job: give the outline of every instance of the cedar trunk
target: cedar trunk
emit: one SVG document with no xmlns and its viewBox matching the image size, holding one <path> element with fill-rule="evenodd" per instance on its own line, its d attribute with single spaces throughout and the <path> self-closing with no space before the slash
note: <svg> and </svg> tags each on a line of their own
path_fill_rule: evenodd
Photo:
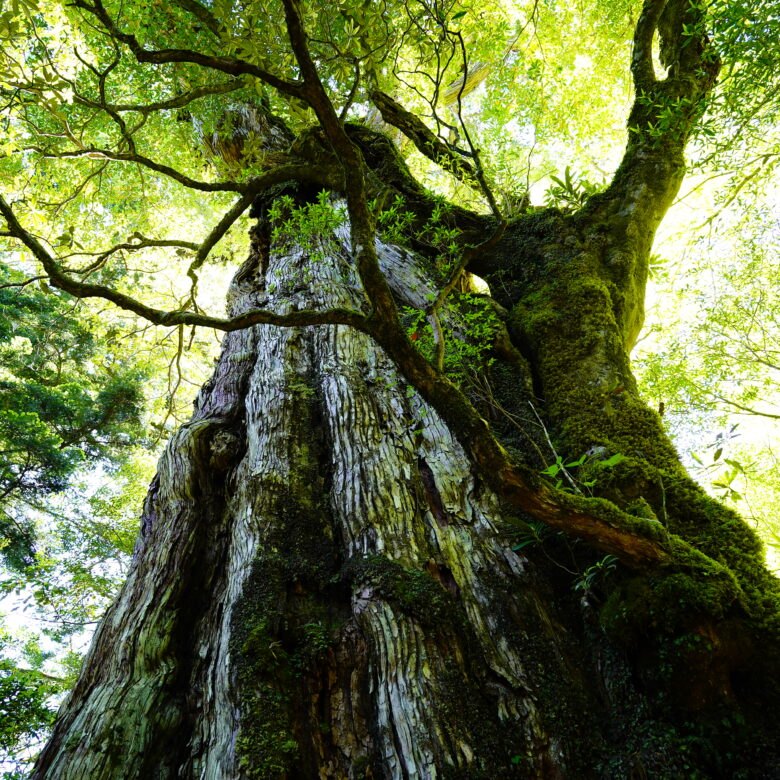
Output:
<svg viewBox="0 0 780 780">
<path fill-rule="evenodd" d="M 750 593 L 733 595 L 726 574 L 699 585 L 697 563 L 664 571 L 629 572 L 586 544 L 544 527 L 497 499 L 438 413 L 421 399 L 371 337 L 345 326 L 283 328 L 261 325 L 227 334 L 212 379 L 200 390 L 192 419 L 171 438 L 147 497 L 130 577 L 100 626 L 78 683 L 63 706 L 52 738 L 40 757 L 33 777 L 87 779 L 208 778 L 528 778 L 777 776 L 777 739 L 768 711 L 778 700 L 770 663 L 757 643 L 770 633 L 749 621 Z M 626 353 L 641 324 L 646 260 L 654 229 L 676 185 L 633 206 L 648 211 L 642 230 L 626 239 L 617 205 L 606 197 L 575 217 L 543 211 L 510 228 L 495 253 L 477 262 L 501 305 L 507 330 L 470 388 L 472 398 L 510 452 L 537 471 L 556 458 L 547 436 L 566 458 L 590 452 L 595 492 L 638 516 L 663 524 L 764 588 L 774 587 L 760 571 L 758 544 L 737 518 L 702 494 L 686 477 L 656 415 L 638 400 Z M 346 227 L 312 247 L 282 246 L 269 253 L 262 224 L 253 230 L 253 253 L 235 277 L 228 297 L 231 316 L 257 307 L 277 310 L 362 306 Z M 379 259 L 399 304 L 424 309 L 435 288 L 427 262 L 411 252 L 379 243 Z M 597 462 L 619 451 L 626 458 L 617 467 L 600 469 Z"/>
</svg>

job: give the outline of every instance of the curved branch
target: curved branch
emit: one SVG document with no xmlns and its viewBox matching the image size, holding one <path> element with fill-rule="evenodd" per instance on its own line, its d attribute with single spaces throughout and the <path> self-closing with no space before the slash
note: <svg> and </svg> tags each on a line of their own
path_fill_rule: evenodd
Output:
<svg viewBox="0 0 780 780">
<path fill-rule="evenodd" d="M 367 204 L 365 181 L 365 165 L 359 150 L 351 141 L 325 90 L 308 47 L 308 41 L 298 9 L 296 0 L 283 0 L 286 24 L 291 46 L 303 78 L 303 97 L 313 109 L 331 146 L 339 158 L 344 175 L 352 245 L 355 255 L 357 269 L 366 294 L 374 310 L 371 317 L 382 320 L 386 328 L 403 333 L 392 292 L 379 266 L 375 250 L 373 220 Z"/>
<path fill-rule="evenodd" d="M 196 255 L 186 273 L 196 285 L 197 282 L 196 271 L 201 268 L 212 248 L 216 245 L 235 222 L 249 207 L 254 199 L 257 191 L 253 189 L 244 193 L 221 219 L 204 240 L 197 248 Z"/>
<path fill-rule="evenodd" d="M 763 417 L 770 419 L 780 420 L 780 414 L 766 412 L 739 403 L 717 393 L 712 393 L 713 396 L 720 401 L 730 406 L 740 410 L 746 414 Z"/>
<path fill-rule="evenodd" d="M 159 240 L 149 239 L 136 232 L 131 238 L 136 238 L 137 242 L 126 241 L 101 252 L 86 253 L 80 252 L 64 256 L 62 260 L 71 257 L 84 257 L 93 256 L 97 259 L 84 268 L 78 269 L 62 268 L 63 271 L 81 275 L 91 273 L 103 265 L 110 256 L 120 251 L 135 251 L 150 248 L 173 248 L 188 249 L 192 251 L 198 250 L 199 245 L 195 243 L 175 240 Z"/>
<path fill-rule="evenodd" d="M 367 318 L 361 313 L 351 309 L 336 308 L 325 311 L 302 310 L 281 314 L 266 310 L 252 310 L 233 318 L 220 318 L 187 311 L 166 311 L 151 307 L 108 287 L 80 282 L 69 277 L 36 239 L 22 227 L 8 203 L 0 195 L 0 211 L 5 219 L 11 235 L 19 239 L 31 252 L 42 265 L 52 285 L 80 299 L 98 297 L 111 302 L 126 311 L 132 312 L 154 324 L 165 326 L 192 325 L 212 328 L 223 331 L 237 330 L 257 324 L 268 324 L 287 327 L 311 325 L 334 324 L 348 325 L 369 333 Z"/>
<path fill-rule="evenodd" d="M 614 219 L 616 224 L 612 232 L 614 246 L 628 242 L 639 257 L 647 258 L 658 225 L 677 194 L 685 172 L 684 150 L 688 140 L 705 107 L 707 97 L 716 80 L 720 63 L 704 29 L 705 13 L 695 0 L 646 0 L 636 28 L 631 68 L 636 89 L 635 99 L 628 121 L 628 141 L 622 161 L 609 186 L 603 193 L 591 197 L 575 218 L 589 220 L 599 211 L 602 218 Z M 659 35 L 663 61 L 668 70 L 666 78 L 658 80 L 652 67 L 652 41 L 656 30 Z"/>
<path fill-rule="evenodd" d="M 118 112 L 134 112 L 146 114 L 158 111 L 181 108 L 202 97 L 227 93 L 241 88 L 243 84 L 234 78 L 214 85 L 200 87 L 180 94 L 174 97 L 148 104 L 112 103 L 103 104 L 89 99 L 80 94 L 74 93 L 74 101 L 87 107 L 110 110 Z"/>
<path fill-rule="evenodd" d="M 514 462 L 493 435 L 488 426 L 462 392 L 441 374 L 414 346 L 399 323 L 393 295 L 376 259 L 372 217 L 366 203 L 366 165 L 359 149 L 353 143 L 327 95 L 309 51 L 296 0 L 283 0 L 289 36 L 304 82 L 293 87 L 313 107 L 327 139 L 341 162 L 348 202 L 353 248 L 361 281 L 374 309 L 368 317 L 351 310 L 289 312 L 286 316 L 258 309 L 227 321 L 187 311 L 167 312 L 154 309 L 110 288 L 79 282 L 68 277 L 38 241 L 22 228 L 8 204 L 0 197 L 0 207 L 11 233 L 22 241 L 41 263 L 55 286 L 79 297 L 102 297 L 159 325 L 203 325 L 228 331 L 258 323 L 288 326 L 295 325 L 348 324 L 368 333 L 385 349 L 407 379 L 442 416 L 492 489 L 522 510 L 562 531 L 577 535 L 638 569 L 670 561 L 669 538 L 661 525 L 629 517 L 607 501 L 566 495 L 543 483 L 536 473 Z M 133 50 L 140 62 L 198 61 L 172 58 L 171 52 L 147 52 L 130 36 L 119 37 Z M 79 0 L 80 7 L 104 12 L 99 0 L 92 7 Z"/>
<path fill-rule="evenodd" d="M 652 48 L 654 35 L 662 12 L 667 0 L 645 0 L 645 2 L 635 29 L 631 67 L 635 87 L 637 94 L 647 90 L 656 82 L 656 77 L 653 64 Z"/>
<path fill-rule="evenodd" d="M 68 203 L 76 199 L 81 193 L 89 182 L 96 177 L 100 177 L 107 167 L 110 161 L 106 161 L 90 173 L 75 189 L 72 193 L 63 200 L 58 202 L 44 202 L 43 205 L 56 207 L 55 214 Z"/>
<path fill-rule="evenodd" d="M 257 66 L 236 58 L 208 55 L 191 50 L 177 49 L 148 50 L 143 47 L 133 35 L 121 31 L 109 16 L 100 0 L 92 0 L 91 4 L 83 0 L 75 0 L 73 6 L 94 15 L 114 38 L 127 46 L 139 62 L 152 64 L 185 63 L 195 64 L 235 76 L 250 75 L 259 79 L 285 94 L 299 98 L 304 98 L 302 84 L 283 79 Z"/>
<path fill-rule="evenodd" d="M 390 96 L 378 90 L 373 90 L 370 94 L 370 98 L 379 111 L 384 121 L 401 131 L 405 136 L 411 140 L 420 152 L 459 180 L 476 189 L 480 188 L 473 167 L 465 160 L 456 154 L 429 129 L 416 115 L 408 111 Z"/>
<path fill-rule="evenodd" d="M 119 64 L 121 60 L 121 54 L 115 41 L 112 41 L 116 55 L 105 68 L 100 70 L 82 58 L 77 49 L 74 48 L 74 54 L 79 61 L 97 77 L 100 100 L 100 105 L 118 127 L 130 154 L 136 154 L 135 140 L 122 116 L 116 111 L 109 107 L 106 97 L 106 81 L 109 75 Z"/>
<path fill-rule="evenodd" d="M 370 333 L 394 361 L 402 373 L 428 403 L 437 410 L 494 492 L 524 512 L 556 529 L 578 537 L 606 552 L 613 554 L 633 569 L 643 569 L 672 562 L 671 538 L 661 524 L 627 515 L 607 500 L 567 494 L 543 482 L 538 474 L 515 462 L 493 435 L 487 423 L 458 388 L 432 366 L 405 336 L 401 338 L 380 326 L 371 329 Z"/>
<path fill-rule="evenodd" d="M 77 158 L 86 157 L 94 159 L 105 159 L 120 162 L 130 162 L 137 163 L 149 169 L 173 179 L 183 186 L 193 189 L 208 192 L 230 191 L 243 192 L 247 185 L 231 181 L 217 182 L 204 182 L 193 179 L 171 167 L 154 161 L 140 154 L 113 152 L 109 150 L 91 147 L 65 152 L 57 152 L 30 145 L 24 149 L 37 152 L 47 158 L 54 159 Z"/>
<path fill-rule="evenodd" d="M 433 329 L 436 355 L 435 364 L 438 370 L 443 371 L 445 352 L 445 344 L 443 332 L 439 322 L 438 311 L 457 284 L 463 273 L 473 259 L 495 246 L 503 236 L 508 223 L 503 219 L 490 237 L 479 245 L 465 246 L 460 260 L 452 271 L 448 280 L 440 290 L 437 296 L 426 311 Z"/>
<path fill-rule="evenodd" d="M 370 198 L 381 198 L 389 192 L 401 195 L 410 208 L 420 217 L 421 222 L 428 220 L 436 208 L 441 209 L 442 198 L 431 194 L 413 177 L 394 142 L 388 136 L 359 124 L 346 124 L 345 129 L 350 139 L 360 150 L 369 171 L 366 184 Z M 446 211 L 448 223 L 462 232 L 464 240 L 479 242 L 484 234 L 495 229 L 496 221 L 492 215 L 482 214 L 448 202 Z"/>
<path fill-rule="evenodd" d="M 458 121 L 466 139 L 470 153 L 474 161 L 475 173 L 476 178 L 494 216 L 500 220 L 504 220 L 492 191 L 487 181 L 481 161 L 480 152 L 475 146 L 462 114 L 462 100 L 466 84 L 466 76 L 468 72 L 468 62 L 466 46 L 463 36 L 460 31 L 453 32 L 447 29 L 447 34 L 456 37 L 459 43 L 464 70 L 464 77 L 456 98 L 457 112 Z"/>
</svg>

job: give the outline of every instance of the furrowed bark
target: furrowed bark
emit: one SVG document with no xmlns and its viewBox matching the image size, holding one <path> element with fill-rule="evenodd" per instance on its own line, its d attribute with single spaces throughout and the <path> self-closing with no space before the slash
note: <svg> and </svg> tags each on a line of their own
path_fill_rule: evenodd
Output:
<svg viewBox="0 0 780 780">
<path fill-rule="evenodd" d="M 147 499 L 132 571 L 119 599 L 102 622 L 78 683 L 64 704 L 52 738 L 40 757 L 33 778 L 249 778 L 598 777 L 598 766 L 613 766 L 616 778 L 638 765 L 653 776 L 676 776 L 684 770 L 672 731 L 642 726 L 659 715 L 624 657 L 602 634 L 594 595 L 572 599 L 573 577 L 549 559 L 562 559 L 563 546 L 516 550 L 506 511 L 442 418 L 409 386 L 373 338 L 349 327 L 280 328 L 260 325 L 227 335 L 216 371 L 197 399 L 193 419 L 171 439 Z M 283 313 L 296 308 L 358 307 L 363 297 L 344 228 L 318 246 L 276 248 L 267 269 L 255 254 L 238 273 L 229 294 L 231 318 L 260 307 Z M 413 255 L 381 244 L 376 247 L 383 271 L 400 304 L 422 307 L 434 287 Z M 512 393 L 520 406 L 531 398 L 519 363 L 510 372 Z M 696 689 L 702 702 L 714 694 Z"/>
<path fill-rule="evenodd" d="M 53 739 L 41 755 L 34 778 L 115 777 L 359 777 L 370 770 L 377 777 L 423 777 L 452 766 L 497 776 L 520 754 L 529 772 L 559 772 L 580 758 L 548 733 L 534 693 L 540 683 L 524 644 L 563 673 L 568 641 L 547 628 L 555 621 L 536 598 L 527 561 L 511 550 L 498 530 L 499 506 L 437 414 L 412 392 L 372 339 L 350 328 L 281 329 L 261 326 L 228 335 L 214 377 L 200 393 L 193 418 L 170 442 L 147 500 L 133 569 L 120 598 L 103 620 L 80 680 L 62 711 Z M 232 316 L 262 304 L 274 307 L 358 305 L 360 296 L 349 250 L 330 245 L 331 256 L 314 262 L 298 249 L 273 257 L 267 278 L 283 280 L 273 293 L 262 293 L 249 265 L 232 289 Z M 400 264 L 398 253 L 385 248 L 386 265 L 397 286 L 425 278 Z M 308 269 L 311 278 L 302 290 L 299 279 Z M 425 288 L 404 293 L 416 300 Z"/>
<path fill-rule="evenodd" d="M 38 778 L 499 778 L 682 777 L 694 770 L 705 776 L 777 777 L 780 749 L 772 713 L 780 697 L 774 649 L 778 646 L 777 582 L 763 571 L 756 537 L 733 514 L 704 495 L 687 477 L 657 418 L 638 398 L 627 355 L 641 321 L 647 256 L 655 229 L 680 181 L 683 143 L 698 106 L 685 102 L 672 127 L 659 126 L 664 101 L 702 97 L 714 73 L 700 66 L 707 43 L 681 2 L 647 2 L 637 33 L 635 130 L 614 184 L 575 215 L 550 210 L 519 219 L 471 266 L 483 270 L 506 309 L 514 359 L 480 373 L 496 385 L 487 401 L 464 397 L 418 353 L 397 318 L 398 306 L 425 310 L 437 291 L 419 257 L 375 242 L 367 198 L 398 190 L 423 221 L 432 199 L 411 178 L 385 138 L 343 123 L 333 110 L 309 53 L 296 2 L 284 0 L 288 28 L 303 80 L 279 86 L 311 103 L 323 128 L 296 139 L 294 154 L 341 165 L 351 224 L 304 248 L 293 243 L 261 256 L 270 236 L 254 232 L 254 253 L 235 278 L 230 295 L 229 333 L 214 375 L 200 393 L 192 420 L 173 437 L 150 490 L 130 579 L 98 631 L 92 650 L 32 776 Z M 593 491 L 588 497 L 555 491 L 538 477 L 547 447 L 584 464 L 572 484 Z M 25 242 L 64 289 L 100 294 L 69 279 L 0 202 L 12 233 Z M 86 7 L 146 62 L 199 61 L 186 51 L 148 52 L 115 29 L 99 2 Z M 493 219 L 454 209 L 452 220 L 483 243 L 496 227 Z M 533 403 L 546 434 L 501 427 L 500 419 L 522 420 Z M 658 82 L 648 60 L 656 27 L 669 77 Z M 632 571 L 550 527 L 577 534 L 636 568 Z M 248 73 L 243 63 L 209 56 L 206 67 Z M 160 322 L 188 321 L 189 314 L 149 311 Z M 475 409 L 493 413 L 499 442 Z"/>
</svg>

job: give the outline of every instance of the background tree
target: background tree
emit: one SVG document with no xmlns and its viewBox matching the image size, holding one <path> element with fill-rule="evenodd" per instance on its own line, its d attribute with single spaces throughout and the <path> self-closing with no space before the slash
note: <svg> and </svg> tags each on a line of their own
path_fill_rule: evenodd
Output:
<svg viewBox="0 0 780 780">
<path fill-rule="evenodd" d="M 18 592 L 35 601 L 69 603 L 70 618 L 83 608 L 85 576 L 95 564 L 94 555 L 70 562 L 47 560 L 52 545 L 41 542 L 41 518 L 54 512 L 53 497 L 70 483 L 76 472 L 119 452 L 140 430 L 140 371 L 100 353 L 96 337 L 60 295 L 40 290 L 36 284 L 2 264 L 3 283 L 0 292 L 0 363 L 4 372 L 0 387 L 0 425 L 3 456 L 0 508 L 3 566 L 2 593 Z M 5 630 L 2 637 L 2 713 L 0 721 L 3 736 L 0 751 L 13 754 L 29 741 L 39 738 L 54 715 L 48 704 L 52 695 L 60 692 L 66 680 L 46 674 L 41 668 L 48 657 L 31 631 L 22 639 Z M 41 575 L 57 568 L 61 571 L 56 583 Z"/>
<path fill-rule="evenodd" d="M 207 326 L 228 332 L 213 375 L 200 391 L 192 419 L 173 435 L 150 488 L 128 580 L 99 628 L 90 654 L 33 774 L 37 777 L 306 777 L 734 775 L 768 777 L 779 763 L 773 711 L 777 697 L 778 584 L 763 568 L 759 540 L 732 511 L 707 496 L 686 474 L 655 413 L 640 400 L 627 358 L 641 328 L 652 237 L 683 181 L 685 145 L 697 127 L 719 128 L 729 115 L 771 116 L 771 90 L 747 107 L 728 86 L 763 68 L 740 5 L 651 0 L 642 6 L 595 6 L 579 15 L 554 6 L 472 8 L 467 4 L 347 4 L 336 13 L 293 2 L 201 5 L 191 0 L 135 6 L 80 0 L 67 8 L 20 4 L 2 17 L 7 108 L 5 233 L 22 263 L 39 264 L 52 286 L 78 299 L 102 298 L 159 326 Z M 627 89 L 619 64 L 632 29 L 631 75 L 634 92 L 625 151 L 607 185 L 560 167 L 548 209 L 528 205 L 535 152 L 543 171 L 568 143 L 573 154 L 615 146 L 608 109 L 582 112 L 581 75 L 600 91 Z M 231 281 L 225 317 L 204 314 L 199 290 L 214 248 L 251 205 L 250 255 Z M 410 171 L 404 153 L 419 173 L 429 159 L 457 183 L 426 191 Z M 214 224 L 193 242 L 187 225 L 197 218 Z M 474 294 L 473 272 L 487 280 L 493 296 Z M 711 101 L 722 58 L 729 78 Z M 494 108 L 478 119 L 469 113 L 482 99 Z M 168 297 L 146 284 L 153 274 L 168 287 Z M 152 267 L 127 265 L 141 255 Z"/>
<path fill-rule="evenodd" d="M 52 695 L 71 685 L 80 666 L 82 637 L 99 619 L 123 582 L 137 529 L 137 512 L 149 483 L 149 469 L 154 467 L 154 444 L 168 417 L 179 413 L 173 400 L 178 379 L 176 365 L 183 359 L 175 339 L 149 338 L 148 328 L 131 328 L 104 309 L 86 307 L 13 268 L 14 261 L 7 254 L 0 266 L 3 282 L 0 288 L 0 367 L 0 415 L 3 447 L 2 496 L 0 500 L 3 610 L 26 604 L 25 619 L 3 632 L 2 665 L 4 704 L 0 722 L 5 736 L 0 746 L 0 760 L 24 759 L 52 719 Z M 202 344 L 190 344 L 195 356 Z"/>
<path fill-rule="evenodd" d="M 652 334 L 632 360 L 651 402 L 663 404 L 667 427 L 676 435 L 694 473 L 722 499 L 731 502 L 758 527 L 768 548 L 770 562 L 777 568 L 780 537 L 775 517 L 778 398 L 777 345 L 780 341 L 776 290 L 773 282 L 777 264 L 777 219 L 770 209 L 758 206 L 751 197 L 738 214 L 732 213 L 714 230 L 699 238 L 682 266 L 671 260 L 660 265 L 654 283 L 663 289 L 655 329 L 660 333 L 661 321 L 668 327 L 661 339 Z"/>
</svg>

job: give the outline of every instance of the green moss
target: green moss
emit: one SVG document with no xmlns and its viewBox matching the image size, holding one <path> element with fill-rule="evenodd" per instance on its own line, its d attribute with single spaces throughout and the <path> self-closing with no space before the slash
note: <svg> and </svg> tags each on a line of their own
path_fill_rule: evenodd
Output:
<svg viewBox="0 0 780 780">
<path fill-rule="evenodd" d="M 354 558 L 347 566 L 344 572 L 345 577 L 357 587 L 371 586 L 375 593 L 418 621 L 423 625 L 438 626 L 450 624 L 456 618 L 455 613 L 459 609 L 449 594 L 425 571 L 408 569 L 382 555 L 372 555 L 364 558 Z"/>
<path fill-rule="evenodd" d="M 273 528 L 269 533 L 267 545 L 283 559 L 286 576 L 289 580 L 301 582 L 313 591 L 326 587 L 338 568 L 339 553 L 334 542 L 326 496 L 322 495 L 317 505 L 310 499 L 302 503 L 298 498 L 285 489 L 278 502 L 278 516 Z"/>
<path fill-rule="evenodd" d="M 507 723 L 505 728 L 496 727 L 495 705 L 480 688 L 453 668 L 438 677 L 433 702 L 442 720 L 453 725 L 457 733 L 464 736 L 475 751 L 473 761 L 467 766 L 445 765 L 441 767 L 441 780 L 491 780 L 495 778 L 528 777 L 529 762 L 512 762 L 513 757 L 523 752 L 523 740 L 518 738 L 515 729 Z"/>
<path fill-rule="evenodd" d="M 253 780 L 279 777 L 295 770 L 299 756 L 298 739 L 293 727 L 296 702 L 303 693 L 303 675 L 319 661 L 339 623 L 330 613 L 327 592 L 337 572 L 338 561 L 324 499 L 313 495 L 316 485 L 313 480 L 308 494 L 294 496 L 289 490 L 280 491 L 276 501 L 275 522 L 244 586 L 242 596 L 234 609 L 231 638 L 231 653 L 237 673 L 237 694 L 241 718 L 236 747 L 239 763 Z"/>
<path fill-rule="evenodd" d="M 258 558 L 246 583 L 242 597 L 234 609 L 231 637 L 231 656 L 234 660 L 237 677 L 237 690 L 241 721 L 236 747 L 239 764 L 252 780 L 264 780 L 281 776 L 289 769 L 297 754 L 297 745 L 291 730 L 289 712 L 289 696 L 286 690 L 289 675 L 287 654 L 277 637 L 284 610 L 286 587 L 283 561 L 276 554 Z"/>
<path fill-rule="evenodd" d="M 689 478 L 664 430 L 659 416 L 639 399 L 623 345 L 627 335 L 623 303 L 615 302 L 621 288 L 609 277 L 619 272 L 601 269 L 595 255 L 573 253 L 548 262 L 548 279 L 531 284 L 513 308 L 510 319 L 514 336 L 529 345 L 534 354 L 533 364 L 546 402 L 551 431 L 561 454 L 575 459 L 595 447 L 603 447 L 607 454 L 621 453 L 625 459 L 613 468 L 599 470 L 595 459 L 581 479 L 594 482 L 593 491 L 636 515 L 636 507 L 642 505 L 642 515 L 652 522 L 652 514 L 672 532 L 733 573 L 745 593 L 744 602 L 754 614 L 762 593 L 778 591 L 764 570 L 761 547 L 753 531 L 731 511 L 708 496 Z M 681 569 L 690 568 L 686 554 L 678 562 Z"/>
<path fill-rule="evenodd" d="M 622 583 L 609 597 L 600 612 L 600 620 L 608 635 L 618 640 L 623 644 L 637 644 L 645 638 L 659 633 L 675 635 L 693 622 L 702 620 L 703 615 L 718 619 L 724 618 L 730 607 L 741 597 L 741 591 L 733 574 L 724 568 L 719 571 L 709 567 L 701 567 L 688 573 L 679 571 L 634 577 Z"/>
<path fill-rule="evenodd" d="M 566 596 L 558 605 L 545 577 L 512 583 L 498 573 L 483 572 L 480 577 L 492 603 L 491 613 L 499 634 L 512 646 L 519 649 L 529 689 L 519 692 L 521 701 L 526 695 L 534 702 L 540 734 L 554 734 L 560 750 L 561 770 L 567 777 L 590 777 L 603 747 L 600 731 L 595 725 L 598 715 L 583 672 L 585 661 L 574 633 L 559 630 L 561 625 L 576 625 L 580 618 L 577 604 L 569 598 L 570 588 L 567 581 Z M 492 685 L 495 681 L 481 679 L 478 673 L 469 676 L 471 684 L 453 674 L 448 675 L 442 692 L 443 706 L 454 717 L 457 713 L 464 730 L 473 732 L 476 746 L 491 745 L 490 754 L 495 762 L 481 765 L 486 777 L 520 777 L 534 776 L 538 768 L 540 746 L 529 742 L 527 732 L 511 717 L 497 724 L 495 719 L 496 701 L 487 691 L 497 692 Z M 465 712 L 466 703 L 457 698 L 473 700 L 473 707 L 486 707 L 485 713 Z M 481 669 L 484 662 L 481 648 L 474 668 Z M 551 575 L 560 574 L 562 570 L 551 564 Z M 485 756 L 485 750 L 480 747 L 480 755 Z M 470 726 L 466 717 L 474 718 Z"/>
<path fill-rule="evenodd" d="M 617 746 L 613 753 L 597 767 L 601 777 L 607 780 L 623 780 L 628 777 L 684 778 L 688 780 L 710 780 L 714 777 L 728 777 L 737 780 L 746 780 L 753 776 L 750 769 L 740 765 L 744 758 L 745 733 L 744 720 L 741 726 L 733 712 L 723 712 L 719 719 L 719 726 L 727 725 L 727 736 L 713 740 L 713 729 L 689 722 L 679 727 L 650 717 L 635 719 L 626 731 L 627 741 Z"/>
<path fill-rule="evenodd" d="M 299 698 L 306 695 L 304 675 L 316 665 L 330 645 L 337 623 L 330 619 L 322 596 L 301 591 L 294 584 L 285 560 L 279 554 L 262 554 L 256 561 L 234 613 L 231 640 L 231 654 L 237 674 L 237 694 L 241 718 L 236 747 L 239 763 L 253 780 L 278 777 L 295 770 L 299 756 L 298 742 L 293 724 Z"/>
<path fill-rule="evenodd" d="M 236 750 L 239 765 L 252 780 L 264 780 L 285 775 L 290 769 L 298 754 L 298 743 L 293 737 L 288 725 L 288 699 L 268 686 L 257 687 L 253 700 L 242 711 L 242 725 L 236 741 Z"/>
<path fill-rule="evenodd" d="M 293 711 L 302 673 L 314 664 L 328 644 L 333 625 L 316 595 L 302 589 L 302 582 L 316 590 L 332 578 L 336 564 L 334 551 L 323 538 L 322 526 L 328 517 L 307 511 L 288 495 L 280 497 L 277 521 L 267 546 L 273 550 L 262 552 L 255 563 L 234 612 L 231 639 L 231 656 L 235 663 L 241 724 L 236 747 L 240 764 L 253 780 L 279 777 L 293 768 L 298 757 L 298 745 L 293 728 Z"/>
<path fill-rule="evenodd" d="M 289 397 L 296 401 L 296 413 L 290 416 L 294 426 L 289 432 L 292 477 L 282 485 L 272 483 L 266 486 L 266 500 L 273 503 L 267 511 L 272 521 L 266 526 L 259 552 L 232 615 L 230 653 L 236 676 L 236 693 L 240 715 L 240 728 L 236 745 L 238 761 L 251 779 L 289 777 L 300 771 L 302 758 L 299 742 L 307 743 L 307 724 L 300 721 L 301 703 L 307 700 L 306 678 L 321 661 L 340 622 L 338 585 L 339 553 L 335 543 L 327 493 L 328 475 L 323 469 L 323 432 L 319 420 L 318 399 L 306 377 L 291 373 L 288 380 Z"/>
<path fill-rule="evenodd" d="M 637 751 L 663 777 L 665 767 L 684 766 L 673 758 L 675 752 L 691 756 L 689 766 L 709 766 L 721 776 L 735 776 L 737 748 L 728 760 L 717 758 L 718 746 L 728 741 L 728 728 L 720 721 L 734 714 L 737 697 L 743 706 L 754 708 L 753 723 L 770 724 L 764 711 L 776 707 L 780 689 L 767 682 L 780 676 L 780 583 L 765 570 L 761 546 L 754 532 L 731 510 L 710 497 L 689 478 L 664 430 L 661 418 L 639 398 L 625 349 L 632 340 L 641 308 L 647 257 L 615 247 L 601 251 L 599 240 L 607 246 L 619 224 L 594 225 L 589 219 L 587 240 L 578 243 L 561 228 L 557 246 L 538 238 L 535 256 L 521 256 L 517 261 L 533 267 L 517 273 L 519 281 L 511 291 L 509 330 L 533 367 L 536 394 L 545 400 L 541 413 L 559 455 L 573 461 L 587 452 L 599 452 L 577 475 L 600 500 L 571 497 L 574 504 L 635 533 L 659 540 L 671 554 L 668 563 L 641 573 L 622 570 L 611 580 L 614 589 L 599 610 L 600 624 L 631 661 L 648 702 L 643 722 L 656 724 L 646 731 L 638 720 L 627 731 Z M 629 753 L 619 753 L 612 778 L 648 771 L 632 765 Z M 609 468 L 600 468 L 599 461 L 620 452 L 624 460 Z M 690 724 L 679 719 L 680 711 L 698 709 Z M 750 738 L 756 757 L 763 737 Z"/>
<path fill-rule="evenodd" d="M 571 669 L 561 669 L 559 654 L 550 650 L 560 645 L 560 637 L 552 635 L 552 624 L 542 622 L 532 591 L 521 594 L 509 588 L 502 575 L 482 574 L 493 602 L 491 613 L 498 622 L 497 633 L 523 649 L 524 664 L 533 691 L 512 691 L 485 673 L 484 647 L 474 634 L 460 604 L 426 571 L 408 569 L 382 556 L 375 555 L 351 562 L 344 573 L 355 589 L 370 588 L 373 596 L 384 599 L 397 610 L 413 617 L 438 650 L 429 657 L 433 663 L 442 647 L 451 651 L 430 673 L 430 703 L 445 743 L 449 734 L 457 736 L 469 750 L 470 759 L 466 761 L 462 750 L 457 750 L 462 766 L 439 765 L 440 776 L 449 780 L 486 780 L 494 778 L 527 777 L 538 768 L 537 746 L 529 748 L 527 735 L 514 716 L 497 721 L 498 698 L 504 695 L 511 699 L 518 694 L 520 708 L 525 695 L 533 699 L 543 720 L 541 732 L 556 734 L 567 748 L 572 776 L 585 776 L 594 759 L 593 747 L 598 741 L 591 732 L 582 690 L 571 690 Z"/>
</svg>

